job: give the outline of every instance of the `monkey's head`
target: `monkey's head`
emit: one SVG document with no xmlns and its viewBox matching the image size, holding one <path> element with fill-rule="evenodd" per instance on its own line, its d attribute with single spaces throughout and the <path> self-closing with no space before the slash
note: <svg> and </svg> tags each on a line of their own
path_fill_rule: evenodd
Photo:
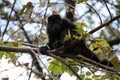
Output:
<svg viewBox="0 0 120 80">
<path fill-rule="evenodd" d="M 61 20 L 61 17 L 60 16 L 56 14 L 57 15 L 52 15 L 48 17 L 48 23 L 52 21 Z"/>
<path fill-rule="evenodd" d="M 52 15 L 49 17 L 48 18 L 47 31 L 48 33 L 55 34 L 60 34 L 60 33 L 62 30 L 62 18 L 58 15 Z"/>
</svg>

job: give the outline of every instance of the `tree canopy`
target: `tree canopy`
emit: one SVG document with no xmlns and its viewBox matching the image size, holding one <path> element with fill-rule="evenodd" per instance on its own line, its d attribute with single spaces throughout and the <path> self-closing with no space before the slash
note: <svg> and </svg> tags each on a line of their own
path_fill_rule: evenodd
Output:
<svg viewBox="0 0 120 80">
<path fill-rule="evenodd" d="M 120 45 L 119 46 L 120 40 L 120 35 L 119 37 L 120 31 L 120 1 L 118 0 L 23 0 L 1 0 L 0 3 L 0 59 L 0 68 L 1 66 L 0 72 L 1 76 L 0 77 L 1 80 L 19 80 L 23 79 L 28 80 L 36 80 L 34 79 L 41 80 L 60 80 L 58 79 L 64 80 L 69 78 L 63 76 L 66 74 L 69 75 L 71 80 L 107 80 L 105 79 L 112 80 L 120 80 Z M 69 55 L 65 55 L 67 58 L 60 57 L 60 55 L 64 55 L 65 54 L 60 54 L 61 51 L 67 47 L 63 46 L 60 46 L 62 47 L 52 50 L 48 50 L 46 55 L 42 55 L 39 50 L 39 49 L 42 45 L 46 45 L 48 41 L 48 37 L 46 34 L 46 30 L 47 20 L 49 16 L 54 14 L 59 14 L 62 18 L 66 18 L 70 20 L 77 26 L 77 30 L 76 31 L 82 36 L 75 36 L 76 39 L 72 41 L 67 45 L 70 46 L 74 46 L 74 44 L 78 42 L 79 39 L 85 38 L 86 42 L 86 44 L 90 50 L 94 52 L 100 60 L 106 59 L 112 62 L 112 63 L 114 67 L 110 68 L 112 67 L 105 66 L 92 60 L 86 58 L 80 55 L 76 56 Z M 69 32 L 67 36 L 66 34 L 65 40 L 72 38 Z M 18 70 L 19 72 L 15 71 Z M 12 74 L 9 73 L 14 73 Z"/>
</svg>

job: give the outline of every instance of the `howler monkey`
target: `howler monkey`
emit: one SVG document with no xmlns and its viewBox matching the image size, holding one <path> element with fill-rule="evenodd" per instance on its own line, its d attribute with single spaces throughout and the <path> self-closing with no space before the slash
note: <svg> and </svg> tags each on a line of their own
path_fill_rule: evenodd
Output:
<svg viewBox="0 0 120 80">
<path fill-rule="evenodd" d="M 47 32 L 49 40 L 48 44 L 46 45 L 48 46 L 43 46 L 40 48 L 40 52 L 43 54 L 45 54 L 46 50 L 50 49 L 51 50 L 59 47 L 63 45 L 64 45 L 64 44 L 65 40 L 64 42 L 65 35 L 69 34 L 68 33 L 68 29 L 69 30 L 72 37 L 74 35 L 78 33 L 75 31 L 76 27 L 76 25 L 74 24 L 69 20 L 63 18 L 63 19 L 58 15 L 53 15 L 49 17 L 48 17 Z M 107 65 L 111 67 L 114 65 L 110 64 L 112 63 L 106 60 L 100 61 L 96 55 L 91 51 L 87 48 L 85 41 L 86 40 L 81 40 L 81 41 L 72 47 L 69 48 L 64 50 L 64 52 L 63 50 L 64 54 L 69 54 L 75 56 L 79 55 L 77 54 L 81 54 L 81 55 L 86 57 L 90 59 L 100 63 L 104 65 Z"/>
</svg>

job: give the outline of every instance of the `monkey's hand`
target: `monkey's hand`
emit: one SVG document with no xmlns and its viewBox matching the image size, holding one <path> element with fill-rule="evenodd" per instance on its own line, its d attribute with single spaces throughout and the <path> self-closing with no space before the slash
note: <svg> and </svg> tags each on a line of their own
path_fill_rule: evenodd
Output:
<svg viewBox="0 0 120 80">
<path fill-rule="evenodd" d="M 41 53 L 42 54 L 46 54 L 46 51 L 49 50 L 47 46 L 43 46 L 39 48 L 39 49 Z"/>
<path fill-rule="evenodd" d="M 53 42 L 53 45 L 52 45 L 54 49 L 58 48 L 63 45 L 63 42 L 58 40 L 58 42 L 57 40 L 54 44 Z"/>
</svg>

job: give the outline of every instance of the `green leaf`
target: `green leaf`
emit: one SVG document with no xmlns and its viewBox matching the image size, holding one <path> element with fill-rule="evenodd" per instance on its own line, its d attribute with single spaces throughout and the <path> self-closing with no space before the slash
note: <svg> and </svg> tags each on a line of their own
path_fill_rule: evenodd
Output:
<svg viewBox="0 0 120 80">
<path fill-rule="evenodd" d="M 21 47 L 22 47 L 22 43 L 24 42 L 18 42 L 14 44 L 14 46 Z"/>
<path fill-rule="evenodd" d="M 88 28 L 87 24 L 82 21 L 83 22 L 78 22 L 76 23 L 77 27 L 76 32 L 77 30 L 77 33 L 82 35 L 85 34 L 86 34 L 86 30 L 84 30 Z"/>
<path fill-rule="evenodd" d="M 83 80 L 85 78 L 85 74 L 80 74 L 80 76 Z"/>
<path fill-rule="evenodd" d="M 79 70 L 80 69 L 76 66 L 74 66 L 72 67 L 75 72 L 78 72 Z"/>
<path fill-rule="evenodd" d="M 94 49 L 94 44 L 90 44 L 89 49 L 93 51 Z"/>
<path fill-rule="evenodd" d="M 61 64 L 61 68 L 62 72 L 67 72 L 68 70 L 67 66 L 66 66 L 63 64 Z"/>
<path fill-rule="evenodd" d="M 50 72 L 51 70 L 53 74 L 56 75 L 61 74 L 63 72 L 61 67 L 61 63 L 59 61 L 55 60 L 54 59 L 48 67 L 48 69 Z"/>
<path fill-rule="evenodd" d="M 49 61 L 54 60 L 52 58 L 48 58 L 47 61 Z"/>
<path fill-rule="evenodd" d="M 14 44 L 10 42 L 9 42 L 7 43 L 6 44 L 6 45 L 11 47 L 15 45 Z"/>
<path fill-rule="evenodd" d="M 53 73 L 54 75 L 58 75 L 62 73 L 63 73 L 61 69 L 61 67 L 55 66 L 54 70 L 53 68 Z"/>
<path fill-rule="evenodd" d="M 17 60 L 15 53 L 10 52 L 6 52 L 8 53 L 5 53 L 5 57 L 6 59 L 10 59 L 15 66 L 16 63 L 16 58 Z"/>
<path fill-rule="evenodd" d="M 55 65 L 54 64 L 50 64 L 48 67 L 48 70 L 51 71 L 52 71 Z"/>
<path fill-rule="evenodd" d="M 93 79 L 87 78 L 84 80 L 91 80 Z"/>
<path fill-rule="evenodd" d="M 102 60 L 106 59 L 106 58 L 101 48 L 99 48 L 95 51 L 97 56 L 100 60 Z"/>
<path fill-rule="evenodd" d="M 99 57 L 100 60 L 106 59 L 109 60 L 112 59 L 109 57 L 110 52 L 112 51 L 112 49 L 106 40 L 103 39 L 98 39 L 98 38 L 97 39 L 94 39 L 94 43 L 91 44 L 89 47 L 90 48 L 90 50 L 94 51 L 97 55 Z M 110 58 L 110 59 L 109 58 Z"/>
<path fill-rule="evenodd" d="M 96 43 L 100 44 L 102 46 L 110 46 L 108 42 L 104 39 L 95 39 Z"/>
<path fill-rule="evenodd" d="M 13 64 L 16 65 L 16 61 L 17 59 L 15 55 L 16 54 L 11 53 L 10 56 L 10 58 Z"/>
<path fill-rule="evenodd" d="M 0 45 L 3 45 L 5 43 L 2 41 L 0 41 Z"/>
<path fill-rule="evenodd" d="M 99 79 L 97 78 L 101 77 L 101 75 L 95 75 L 91 77 L 94 78 Z"/>
<path fill-rule="evenodd" d="M 0 51 L 0 60 L 2 58 L 5 53 L 4 51 Z"/>
<path fill-rule="evenodd" d="M 91 73 L 87 71 L 86 74 L 87 76 L 91 76 Z"/>
<path fill-rule="evenodd" d="M 5 52 L 5 57 L 6 59 L 10 58 L 10 54 L 12 53 L 8 52 L 6 54 Z"/>
<path fill-rule="evenodd" d="M 18 13 L 19 16 L 22 15 L 27 6 L 28 5 L 23 5 L 23 7 Z"/>
<path fill-rule="evenodd" d="M 63 73 L 61 66 L 57 66 L 53 64 L 50 64 L 48 68 L 49 71 L 52 71 L 53 74 L 56 75 Z"/>
</svg>

